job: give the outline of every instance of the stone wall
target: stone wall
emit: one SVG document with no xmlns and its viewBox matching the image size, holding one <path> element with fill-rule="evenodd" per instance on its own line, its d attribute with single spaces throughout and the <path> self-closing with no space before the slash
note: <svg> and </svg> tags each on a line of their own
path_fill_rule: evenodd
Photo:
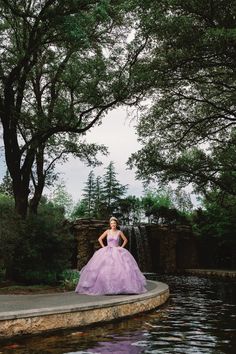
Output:
<svg viewBox="0 0 236 354">
<path fill-rule="evenodd" d="M 149 256 L 151 259 L 152 269 L 142 269 L 142 265 L 140 263 L 139 265 L 142 271 L 160 272 L 169 273 L 186 268 L 196 268 L 198 265 L 196 239 L 192 231 L 190 226 L 184 225 L 177 225 L 173 228 L 166 225 L 146 224 L 142 224 L 142 228 L 145 225 L 147 235 L 150 249 Z M 97 249 L 101 247 L 98 241 L 99 236 L 108 228 L 108 224 L 106 220 L 78 219 L 73 224 L 74 233 L 77 241 L 77 262 L 76 267 L 80 270 L 89 260 Z M 138 262 L 137 251 L 132 247 L 136 244 L 137 245 L 135 238 L 132 242 L 131 252 Z M 135 237 L 135 233 L 132 231 L 132 237 Z M 127 249 L 129 249 L 129 245 L 127 243 Z"/>
<path fill-rule="evenodd" d="M 98 237 L 109 227 L 107 221 L 90 219 L 77 219 L 73 224 L 74 233 L 77 241 L 77 269 L 81 269 L 88 261 L 92 256 L 95 251 L 101 247 L 98 241 Z M 106 241 L 103 242 L 106 244 Z"/>
<path fill-rule="evenodd" d="M 168 273 L 173 272 L 187 268 L 197 267 L 198 265 L 197 245 L 196 238 L 193 233 L 191 227 L 186 225 L 178 225 L 174 228 L 166 225 L 156 225 L 150 224 L 146 226 L 150 244 L 153 263 L 153 271 L 158 271 Z"/>
<path fill-rule="evenodd" d="M 198 247 L 199 261 L 201 268 L 214 269 L 229 269 L 236 270 L 236 241 L 232 239 L 224 239 L 216 237 L 206 237 L 208 236 L 200 238 L 198 242 Z"/>
</svg>

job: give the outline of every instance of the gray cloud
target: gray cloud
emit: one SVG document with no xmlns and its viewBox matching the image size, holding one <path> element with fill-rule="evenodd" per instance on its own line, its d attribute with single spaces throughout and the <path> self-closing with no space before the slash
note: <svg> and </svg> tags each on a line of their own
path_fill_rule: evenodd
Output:
<svg viewBox="0 0 236 354">
<path fill-rule="evenodd" d="M 96 176 L 103 175 L 104 169 L 109 163 L 110 161 L 114 161 L 117 174 L 117 177 L 122 184 L 129 184 L 128 194 L 137 195 L 137 196 L 141 195 L 143 190 L 142 183 L 135 179 L 135 172 L 132 170 L 128 170 L 126 163 L 130 154 L 140 148 L 140 145 L 137 140 L 134 126 L 135 122 L 130 120 L 125 108 L 118 108 L 109 112 L 103 119 L 101 125 L 93 127 L 86 136 L 86 140 L 91 143 L 105 144 L 109 150 L 109 155 L 101 158 L 103 165 L 93 169 Z M 68 162 L 61 166 L 57 166 L 57 171 L 61 173 L 66 185 L 68 191 L 72 196 L 75 201 L 81 198 L 82 190 L 91 167 L 88 167 L 78 159 L 70 158 Z"/>
</svg>

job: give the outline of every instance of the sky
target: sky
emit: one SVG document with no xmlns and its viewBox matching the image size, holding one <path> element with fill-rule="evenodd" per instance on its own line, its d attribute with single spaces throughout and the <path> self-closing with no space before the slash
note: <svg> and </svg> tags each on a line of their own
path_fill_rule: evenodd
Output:
<svg viewBox="0 0 236 354">
<path fill-rule="evenodd" d="M 127 195 L 134 195 L 139 196 L 143 195 L 143 183 L 135 178 L 135 170 L 129 170 L 126 162 L 131 154 L 141 148 L 141 146 L 137 140 L 137 136 L 135 132 L 135 125 L 137 122 L 135 118 L 135 113 L 139 114 L 133 111 L 132 120 L 125 107 L 120 107 L 110 111 L 103 117 L 101 125 L 93 127 L 86 135 L 86 142 L 93 143 L 103 144 L 108 147 L 109 153 L 107 156 L 99 156 L 103 164 L 97 167 L 87 167 L 85 163 L 81 162 L 79 158 L 70 157 L 68 161 L 62 165 L 58 164 L 56 167 L 56 171 L 60 173 L 60 180 L 64 182 L 68 193 L 72 196 L 74 203 L 81 199 L 86 180 L 92 168 L 94 171 L 95 177 L 103 175 L 108 164 L 113 161 L 115 165 L 115 169 L 117 173 L 117 178 L 121 184 L 128 185 Z M 0 181 L 5 173 L 6 169 L 3 156 L 3 151 L 1 148 L 0 153 Z M 53 189 L 47 190 L 46 188 L 43 193 L 50 195 L 53 193 Z M 191 198 L 194 205 L 198 205 L 194 194 Z M 191 191 L 191 188 L 186 188 L 187 191 Z"/>
<path fill-rule="evenodd" d="M 91 128 L 86 135 L 86 141 L 89 143 L 94 143 L 103 144 L 108 147 L 109 154 L 106 156 L 98 155 L 100 160 L 103 164 L 97 167 L 87 167 L 85 163 L 78 158 L 70 157 L 68 161 L 62 165 L 58 164 L 55 170 L 60 173 L 60 180 L 64 181 L 68 192 L 72 197 L 74 202 L 76 202 L 81 198 L 83 189 L 89 173 L 92 168 L 96 176 L 103 175 L 108 164 L 113 160 L 118 181 L 124 185 L 128 184 L 127 194 L 139 196 L 143 194 L 143 187 L 141 181 L 136 180 L 134 170 L 130 170 L 126 164 L 127 161 L 132 152 L 136 151 L 141 147 L 137 140 L 137 136 L 135 133 L 135 127 L 136 121 L 130 117 L 126 108 L 124 107 L 120 107 L 110 111 L 103 117 L 101 125 Z M 4 160 L 3 148 L 0 151 L 0 180 L 3 178 L 6 168 Z M 46 194 L 50 195 L 54 190 L 45 190 Z"/>
<path fill-rule="evenodd" d="M 87 166 L 77 158 L 70 158 L 68 162 L 62 165 L 57 167 L 57 171 L 60 172 L 62 178 L 65 182 L 68 191 L 72 196 L 74 201 L 78 201 L 81 197 L 83 188 L 88 176 L 89 172 L 93 169 L 95 176 L 103 175 L 108 164 L 113 160 L 118 181 L 124 185 L 129 184 L 127 194 L 130 194 L 138 196 L 142 195 L 143 189 L 141 181 L 136 180 L 134 170 L 129 170 L 126 163 L 131 153 L 136 151 L 141 147 L 137 140 L 134 126 L 136 122 L 128 116 L 127 108 L 121 107 L 111 111 L 104 117 L 100 126 L 93 127 L 86 135 L 86 141 L 90 143 L 95 143 L 107 145 L 110 154 L 106 156 L 101 156 L 102 165 L 94 168 Z"/>
</svg>

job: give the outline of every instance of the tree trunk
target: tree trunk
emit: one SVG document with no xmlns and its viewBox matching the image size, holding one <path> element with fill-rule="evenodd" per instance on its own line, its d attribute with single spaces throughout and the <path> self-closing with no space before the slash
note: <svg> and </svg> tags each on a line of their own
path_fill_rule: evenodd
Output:
<svg viewBox="0 0 236 354">
<path fill-rule="evenodd" d="M 15 209 L 18 214 L 24 219 L 27 215 L 28 204 L 29 186 L 29 164 L 33 161 L 34 157 L 31 153 L 26 156 L 27 160 L 25 166 L 21 166 L 21 153 L 20 148 L 18 142 L 17 125 L 18 119 L 18 113 L 15 108 L 15 95 L 14 91 L 13 86 L 9 78 L 9 81 L 6 85 L 4 92 L 4 100 L 1 101 L 1 118 L 3 129 L 3 138 L 5 149 L 5 157 L 8 170 L 12 179 L 13 187 L 13 191 L 15 203 Z"/>
<path fill-rule="evenodd" d="M 30 200 L 29 207 L 29 212 L 30 214 L 34 214 L 37 215 L 39 202 L 40 202 L 40 197 L 36 196 L 36 194 L 34 194 L 34 197 Z"/>
<path fill-rule="evenodd" d="M 14 184 L 13 182 L 13 186 L 15 205 L 15 209 L 18 214 L 24 219 L 26 218 L 28 210 L 28 203 L 29 189 L 28 185 L 26 186 L 18 185 L 18 189 L 15 182 Z"/>
<path fill-rule="evenodd" d="M 44 153 L 45 145 L 43 144 L 37 148 L 35 159 L 36 163 L 36 167 L 37 181 L 36 181 L 32 172 L 31 177 L 34 187 L 34 195 L 29 204 L 29 212 L 33 214 L 37 214 L 39 202 L 40 202 L 45 184 L 46 174 L 44 171 Z"/>
<path fill-rule="evenodd" d="M 44 183 L 40 183 L 42 184 L 35 186 L 35 190 L 33 198 L 30 200 L 29 207 L 29 213 L 33 214 L 37 214 L 38 210 L 38 206 L 42 196 L 42 194 L 44 187 Z"/>
</svg>

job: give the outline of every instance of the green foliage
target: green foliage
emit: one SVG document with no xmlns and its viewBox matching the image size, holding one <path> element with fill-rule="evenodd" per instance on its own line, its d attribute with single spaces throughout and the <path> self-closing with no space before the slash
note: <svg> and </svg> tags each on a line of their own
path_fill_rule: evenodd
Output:
<svg viewBox="0 0 236 354">
<path fill-rule="evenodd" d="M 143 220 L 143 214 L 147 217 L 150 222 L 186 223 L 190 223 L 193 204 L 189 194 L 183 190 L 161 189 L 155 190 L 147 189 L 145 195 L 141 198 L 131 195 L 123 196 L 127 187 L 120 184 L 116 176 L 113 163 L 110 163 L 102 177 L 100 176 L 95 179 L 93 170 L 89 173 L 87 181 L 85 185 L 83 197 L 76 205 L 71 215 L 72 219 L 81 217 L 98 218 L 108 218 L 111 214 L 117 216 L 123 224 L 136 224 Z"/>
<path fill-rule="evenodd" d="M 44 188 L 46 186 L 51 188 L 55 186 L 55 182 L 59 180 L 59 173 L 55 171 L 56 164 L 67 162 L 71 154 L 74 158 L 78 158 L 88 166 L 96 166 L 101 164 L 97 157 L 98 152 L 106 156 L 107 152 L 107 148 L 103 145 L 100 145 L 92 143 L 87 143 L 76 136 L 76 134 L 59 134 L 49 139 L 48 143 L 38 149 L 36 155 L 35 164 L 32 169 L 31 177 L 32 181 L 31 185 L 32 197 L 30 200 L 30 212 L 37 213 L 37 209 L 41 199 Z M 67 216 L 70 212 L 69 194 L 67 192 L 67 200 L 66 207 L 69 207 L 67 210 Z M 62 198 L 62 189 L 60 192 Z"/>
<path fill-rule="evenodd" d="M 177 189 L 174 191 L 172 191 L 172 198 L 175 208 L 179 210 L 183 215 L 191 215 L 191 214 L 193 210 L 193 205 L 191 199 L 190 194 L 185 191 L 186 190 Z"/>
<path fill-rule="evenodd" d="M 13 181 L 16 210 L 23 218 L 27 216 L 29 189 L 35 189 L 36 194 L 32 205 L 35 212 L 45 184 L 52 183 L 53 168 L 56 161 L 64 161 L 70 153 L 87 161 L 94 160 L 93 152 L 104 151 L 104 145 L 99 147 L 95 144 L 85 144 L 80 138 L 92 127 L 100 123 L 103 116 L 111 109 L 120 105 L 137 103 L 144 94 L 140 90 L 136 90 L 133 78 L 133 69 L 146 43 L 138 38 L 128 44 L 127 38 L 132 28 L 136 27 L 136 19 L 131 15 L 135 6 L 134 2 L 101 0 L 89 1 L 33 1 L 28 0 L 21 2 L 0 1 L 0 98 L 1 106 L 0 113 L 7 166 Z"/>
<path fill-rule="evenodd" d="M 72 211 L 73 205 L 73 201 L 72 197 L 66 190 L 65 184 L 63 183 L 59 184 L 58 184 L 54 190 L 50 199 L 53 204 L 62 211 L 62 215 L 65 214 L 65 216 L 69 217 Z"/>
<path fill-rule="evenodd" d="M 87 207 L 84 201 L 83 200 L 79 200 L 74 207 L 71 214 L 71 218 L 72 220 L 78 218 L 86 217 L 87 215 L 86 210 L 87 212 Z"/>
<path fill-rule="evenodd" d="M 119 213 L 120 204 L 122 196 L 124 195 L 127 188 L 127 186 L 123 186 L 118 180 L 116 176 L 117 174 L 115 170 L 114 164 L 112 161 L 107 167 L 103 176 L 99 176 L 95 178 L 93 169 L 89 174 L 83 190 L 83 198 L 78 203 L 75 207 L 72 213 L 73 217 L 105 218 L 109 217 L 110 215 L 115 213 Z"/>
<path fill-rule="evenodd" d="M 118 204 L 121 198 L 125 193 L 127 189 L 127 185 L 121 185 L 116 176 L 117 174 L 115 170 L 114 164 L 115 163 L 111 161 L 105 170 L 105 173 L 103 179 L 102 192 L 104 204 L 106 208 L 107 212 L 107 216 L 114 214 L 117 208 L 117 204 Z"/>
<path fill-rule="evenodd" d="M 206 148 L 203 150 L 197 147 L 193 147 L 185 151 L 176 151 L 175 153 L 166 155 L 164 151 L 159 150 L 154 156 L 154 152 L 157 147 L 153 144 L 148 144 L 138 153 L 133 156 L 137 170 L 138 177 L 145 180 L 159 180 L 162 184 L 177 181 L 181 187 L 192 183 L 196 192 L 204 194 L 214 188 L 220 188 L 221 190 L 233 195 L 236 195 L 236 161 L 235 157 L 236 143 L 236 138 L 235 129 L 232 129 L 229 140 L 224 142 L 217 142 L 208 149 Z M 145 155 L 145 164 L 142 163 Z"/>
<path fill-rule="evenodd" d="M 20 218 L 14 212 L 14 202 L 12 198 L 4 194 L 0 194 L 0 260 L 1 268 L 8 271 L 11 267 L 14 262 L 15 251 L 20 245 L 20 236 L 22 228 L 22 224 Z"/>
<path fill-rule="evenodd" d="M 0 283 L 5 279 L 5 275 L 6 271 L 3 265 L 0 265 Z"/>
<path fill-rule="evenodd" d="M 129 195 L 128 196 L 119 200 L 118 207 L 118 212 L 116 213 L 120 220 L 125 224 L 135 224 L 141 221 L 141 219 L 142 207 L 140 198 L 139 198 L 135 196 Z"/>
<path fill-rule="evenodd" d="M 13 196 L 13 193 L 12 180 L 11 178 L 8 170 L 6 170 L 5 176 L 4 176 L 1 184 L 0 185 L 0 193 L 3 194 L 10 196 Z"/>
<path fill-rule="evenodd" d="M 176 203 L 176 197 L 174 193 L 170 189 L 168 190 L 147 191 L 145 195 L 141 198 L 142 207 L 144 211 L 145 215 L 148 219 L 149 222 L 160 223 L 174 224 L 181 223 L 188 224 L 190 221 L 190 216 L 185 209 L 180 209 L 179 199 L 180 193 L 177 193 L 177 206 Z M 183 202 L 181 202 L 183 208 Z"/>
<path fill-rule="evenodd" d="M 7 201 L 1 198 L 0 203 L 1 216 L 0 221 L 0 253 L 3 266 L 6 270 L 6 278 L 17 281 L 29 284 L 36 284 L 40 283 L 51 284 L 56 282 L 60 273 L 70 265 L 70 260 L 74 245 L 73 237 L 69 231 L 69 226 L 63 221 L 64 217 L 60 209 L 56 208 L 50 203 L 40 206 L 38 215 L 31 215 L 24 220 L 20 219 L 18 215 L 14 212 L 12 199 Z"/>
<path fill-rule="evenodd" d="M 216 190 L 211 192 L 207 194 L 207 197 L 203 199 L 203 208 L 196 211 L 194 216 L 195 228 L 196 233 L 200 236 L 209 237 L 214 237 L 223 241 L 232 240 L 236 239 L 235 219 L 236 221 L 236 197 L 228 195 Z"/>
<path fill-rule="evenodd" d="M 142 148 L 133 154 L 129 160 L 130 167 L 137 167 L 137 177 L 146 180 L 157 180 L 163 183 L 174 181 L 179 182 L 181 187 L 193 182 L 195 189 L 204 193 L 214 186 L 235 196 L 235 153 L 236 147 L 234 135 L 235 124 L 236 82 L 235 68 L 236 46 L 235 27 L 236 29 L 235 2 L 228 0 L 217 0 L 213 2 L 173 0 L 139 2 L 140 34 L 148 36 L 148 50 L 149 58 L 145 58 L 137 70 L 137 79 L 141 80 L 144 88 L 149 94 L 151 105 L 142 111 L 137 126 L 137 131 Z"/>
<path fill-rule="evenodd" d="M 102 189 L 102 179 L 99 175 L 96 179 L 94 173 L 92 169 L 89 174 L 83 190 L 83 195 L 82 193 L 83 198 L 76 204 L 72 212 L 71 217 L 72 218 L 88 217 L 91 218 L 99 218 L 103 217 L 103 197 L 101 189 Z"/>
<path fill-rule="evenodd" d="M 193 230 L 198 236 L 201 249 L 200 256 L 201 254 L 203 266 L 208 267 L 235 269 L 236 265 L 235 255 L 236 243 L 236 197 L 222 192 L 219 190 L 215 190 L 208 193 L 203 200 L 203 208 L 196 210 L 193 214 Z"/>
<path fill-rule="evenodd" d="M 89 174 L 84 188 L 83 191 L 83 202 L 86 207 L 86 214 L 88 217 L 92 217 L 94 213 L 95 203 L 95 181 L 94 172 L 92 171 L 91 170 Z"/>
<path fill-rule="evenodd" d="M 165 193 L 160 193 L 160 194 L 155 192 L 147 191 L 141 201 L 145 214 L 148 218 L 149 222 L 153 221 L 158 223 L 160 218 L 162 214 L 163 216 L 163 211 L 166 210 L 170 209 L 172 206 L 172 202 L 169 195 Z"/>
<path fill-rule="evenodd" d="M 102 218 L 103 214 L 103 202 L 102 185 L 102 178 L 101 176 L 97 176 L 95 181 L 94 196 L 94 216 L 99 219 L 100 218 Z"/>
<path fill-rule="evenodd" d="M 79 280 L 79 276 L 80 276 L 79 272 L 77 270 L 67 269 L 68 270 L 64 270 L 60 275 L 59 279 L 62 287 L 68 290 L 74 290 Z"/>
</svg>

